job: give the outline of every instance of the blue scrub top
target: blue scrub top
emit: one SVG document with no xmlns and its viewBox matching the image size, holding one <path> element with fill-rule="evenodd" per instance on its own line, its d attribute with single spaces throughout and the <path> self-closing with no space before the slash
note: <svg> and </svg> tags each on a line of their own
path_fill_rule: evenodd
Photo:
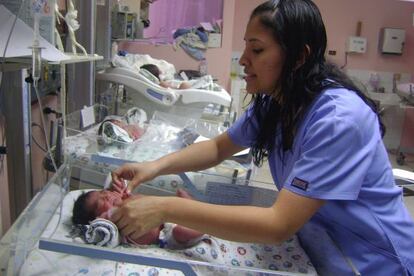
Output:
<svg viewBox="0 0 414 276">
<path fill-rule="evenodd" d="M 391 166 L 380 133 L 378 120 L 376 115 L 355 92 L 340 88 L 334 88 L 323 91 L 310 107 L 299 127 L 291 150 L 281 154 L 275 149 L 269 153 L 268 161 L 272 175 L 278 189 L 285 189 L 305 197 L 327 200 L 325 204 L 321 207 L 311 220 L 324 228 L 363 275 L 414 275 L 414 223 L 403 203 L 401 188 L 395 185 Z M 253 145 L 258 128 L 258 121 L 254 118 L 252 105 L 228 131 L 229 138 L 238 145 L 249 147 Z M 276 144 L 280 142 L 280 137 L 276 137 Z M 268 103 L 270 97 L 264 96 Z"/>
</svg>

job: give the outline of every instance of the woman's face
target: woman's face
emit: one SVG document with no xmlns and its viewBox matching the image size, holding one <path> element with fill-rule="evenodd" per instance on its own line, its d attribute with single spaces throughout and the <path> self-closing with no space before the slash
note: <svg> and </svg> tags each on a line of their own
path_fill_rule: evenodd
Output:
<svg viewBox="0 0 414 276">
<path fill-rule="evenodd" d="M 244 66 L 245 78 L 247 85 L 247 92 L 253 94 L 257 93 L 270 94 L 274 93 L 278 85 L 284 62 L 284 55 L 279 44 L 274 39 L 270 31 L 261 24 L 258 17 L 253 17 L 249 22 L 247 26 L 244 39 L 246 44 L 244 52 L 239 61 L 240 65 Z"/>
</svg>

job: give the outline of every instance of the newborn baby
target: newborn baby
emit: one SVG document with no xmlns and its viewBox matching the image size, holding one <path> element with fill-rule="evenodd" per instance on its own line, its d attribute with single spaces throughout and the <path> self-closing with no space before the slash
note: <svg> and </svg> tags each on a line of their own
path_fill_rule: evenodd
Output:
<svg viewBox="0 0 414 276">
<path fill-rule="evenodd" d="M 132 107 L 122 116 L 111 115 L 106 117 L 101 123 L 98 129 L 98 136 L 97 140 L 99 145 L 111 144 L 116 141 L 124 143 L 130 143 L 134 141 L 139 139 L 145 132 L 145 125 L 147 121 L 147 116 L 145 111 L 141 109 L 136 107 Z"/>
<path fill-rule="evenodd" d="M 188 89 L 192 87 L 192 85 L 191 84 L 184 81 L 182 82 L 177 86 L 169 82 L 161 80 L 160 76 L 161 72 L 159 68 L 154 64 L 145 64 L 140 67 L 140 68 L 145 70 L 149 72 L 154 76 L 157 78 L 153 80 L 153 81 L 157 83 L 161 86 L 165 88 L 184 89 Z M 148 79 L 151 76 L 145 75 L 145 71 L 140 72 L 143 73 Z"/>
<path fill-rule="evenodd" d="M 85 225 L 97 218 L 109 219 L 111 211 L 111 209 L 120 204 L 126 199 L 132 197 L 142 197 L 145 195 L 131 195 L 127 193 L 125 187 L 118 187 L 113 184 L 108 190 L 90 191 L 79 196 L 74 205 L 72 220 L 73 224 L 80 224 Z M 182 248 L 189 247 L 200 241 L 203 234 L 197 231 L 182 226 L 166 223 L 155 228 L 139 238 L 134 240 L 128 237 L 124 237 L 124 241 L 132 244 L 141 245 L 158 244 L 162 247 L 177 248 Z M 192 198 L 189 194 L 183 190 L 177 190 L 177 196 L 185 198 Z"/>
<path fill-rule="evenodd" d="M 110 139 L 107 141 L 104 139 L 107 143 L 114 141 L 118 141 L 128 143 L 132 142 L 140 138 L 144 134 L 145 130 L 137 125 L 133 124 L 128 124 L 120 119 L 110 118 L 102 122 L 98 130 L 98 134 Z"/>
</svg>

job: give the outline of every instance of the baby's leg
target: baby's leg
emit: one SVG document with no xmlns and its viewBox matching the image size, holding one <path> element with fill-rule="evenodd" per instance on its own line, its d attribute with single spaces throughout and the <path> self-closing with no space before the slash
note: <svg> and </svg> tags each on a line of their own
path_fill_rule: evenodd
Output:
<svg viewBox="0 0 414 276">
<path fill-rule="evenodd" d="M 178 225 L 177 225 L 173 228 L 173 236 L 176 241 L 180 243 L 187 243 L 200 237 L 204 235 L 198 231 L 182 226 Z"/>
<path fill-rule="evenodd" d="M 188 199 L 193 199 L 193 198 L 188 192 L 183 189 L 177 189 L 176 193 L 177 197 L 187 198 Z"/>
</svg>

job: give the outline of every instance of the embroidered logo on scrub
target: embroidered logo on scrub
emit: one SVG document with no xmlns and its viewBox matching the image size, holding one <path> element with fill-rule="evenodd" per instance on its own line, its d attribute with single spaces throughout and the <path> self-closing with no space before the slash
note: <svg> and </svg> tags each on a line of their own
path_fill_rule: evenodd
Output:
<svg viewBox="0 0 414 276">
<path fill-rule="evenodd" d="M 291 186 L 293 186 L 302 190 L 306 191 L 308 187 L 308 182 L 299 178 L 295 177 L 292 181 Z"/>
</svg>

